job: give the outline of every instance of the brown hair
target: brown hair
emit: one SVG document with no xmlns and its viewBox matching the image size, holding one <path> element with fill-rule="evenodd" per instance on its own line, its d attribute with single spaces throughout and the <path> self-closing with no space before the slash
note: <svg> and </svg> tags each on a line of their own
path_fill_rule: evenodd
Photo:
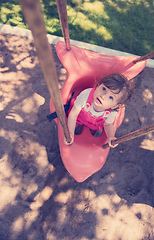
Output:
<svg viewBox="0 0 154 240">
<path fill-rule="evenodd" d="M 129 81 L 126 77 L 121 74 L 115 73 L 116 74 L 111 74 L 101 79 L 96 85 L 96 87 L 97 87 L 102 84 L 103 84 L 108 88 L 115 94 L 119 94 L 122 90 L 123 91 L 123 95 L 122 96 L 119 100 L 118 104 L 125 104 L 129 99 L 130 101 L 131 96 L 134 91 L 134 87 L 132 85 L 132 81 Z"/>
</svg>

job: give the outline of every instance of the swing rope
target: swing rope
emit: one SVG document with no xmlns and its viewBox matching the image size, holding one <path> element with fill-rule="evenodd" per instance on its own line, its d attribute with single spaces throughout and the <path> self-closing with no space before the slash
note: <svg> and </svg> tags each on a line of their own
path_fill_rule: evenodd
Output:
<svg viewBox="0 0 154 240">
<path fill-rule="evenodd" d="M 139 137 L 148 134 L 146 133 L 154 132 L 154 123 L 152 124 L 137 130 L 128 134 L 123 136 L 111 141 L 111 142 L 113 145 L 128 141 Z M 101 147 L 104 149 L 108 148 L 110 146 L 107 144 L 109 143 L 105 144 Z"/>
<path fill-rule="evenodd" d="M 62 31 L 66 46 L 66 49 L 69 51 L 71 48 L 70 43 L 69 30 L 68 25 L 67 16 L 66 1 L 64 0 L 56 0 L 57 4 L 58 11 L 61 25 Z"/>
<path fill-rule="evenodd" d="M 36 50 L 41 66 L 46 82 L 49 92 L 51 97 L 61 125 L 67 142 L 70 142 L 71 140 L 68 128 L 66 121 L 66 118 L 60 92 L 58 85 L 58 79 L 51 48 L 47 39 L 45 25 L 42 12 L 41 5 L 39 0 L 20 0 L 20 3 L 22 7 L 25 18 L 33 35 L 34 43 Z"/>
<path fill-rule="evenodd" d="M 150 58 L 154 57 L 154 51 L 141 57 L 137 58 L 134 60 L 133 61 L 134 65 L 135 64 L 138 62 L 146 60 Z"/>
</svg>

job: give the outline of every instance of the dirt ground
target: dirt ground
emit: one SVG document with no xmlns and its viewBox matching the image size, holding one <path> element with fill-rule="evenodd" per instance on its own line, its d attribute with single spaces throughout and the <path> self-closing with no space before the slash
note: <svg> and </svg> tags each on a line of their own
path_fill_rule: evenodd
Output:
<svg viewBox="0 0 154 240">
<path fill-rule="evenodd" d="M 104 167 L 99 171 L 82 183 L 78 183 L 72 178 L 63 165 L 59 150 L 56 122 L 49 123 L 46 117 L 49 113 L 49 93 L 40 67 L 32 41 L 27 38 L 13 35 L 0 33 L 0 140 L 0 240 L 115 240 L 154 240 L 154 133 L 118 145 L 116 149 L 111 149 Z M 146 67 L 136 79 L 138 88 L 127 107 L 124 121 L 118 130 L 116 136 L 118 137 L 154 122 L 154 69 Z M 61 86 L 66 77 L 66 72 L 57 57 L 54 46 L 52 46 L 60 85 Z"/>
</svg>

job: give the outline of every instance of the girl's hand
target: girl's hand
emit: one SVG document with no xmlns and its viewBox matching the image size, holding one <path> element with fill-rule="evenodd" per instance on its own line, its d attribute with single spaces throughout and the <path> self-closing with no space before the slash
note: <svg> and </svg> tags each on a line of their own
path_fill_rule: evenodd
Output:
<svg viewBox="0 0 154 240">
<path fill-rule="evenodd" d="M 112 146 L 111 141 L 117 139 L 116 137 L 111 137 L 113 138 L 108 138 L 108 143 L 111 148 L 114 148 L 118 146 L 118 144 L 113 145 Z"/>
<path fill-rule="evenodd" d="M 65 136 L 64 139 L 64 143 L 69 146 L 73 144 L 74 140 L 74 134 L 70 134 L 71 140 L 71 142 L 69 143 L 67 142 Z"/>
</svg>

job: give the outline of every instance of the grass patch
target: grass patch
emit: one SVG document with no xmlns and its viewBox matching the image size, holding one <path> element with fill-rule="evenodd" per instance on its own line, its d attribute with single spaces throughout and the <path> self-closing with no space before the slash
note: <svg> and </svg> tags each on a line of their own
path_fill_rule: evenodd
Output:
<svg viewBox="0 0 154 240">
<path fill-rule="evenodd" d="M 139 55 L 144 55 L 154 50 L 154 5 L 153 0 L 102 0 L 98 1 L 90 0 L 67 0 L 67 6 L 68 18 L 70 38 L 76 40 L 82 41 L 106 47 Z M 7 24 L 24 28 L 28 28 L 24 20 L 20 5 L 17 0 L 0 0 L 0 23 Z M 56 2 L 52 0 L 41 0 L 47 32 L 54 35 L 62 36 L 62 33 L 57 10 Z"/>
</svg>

